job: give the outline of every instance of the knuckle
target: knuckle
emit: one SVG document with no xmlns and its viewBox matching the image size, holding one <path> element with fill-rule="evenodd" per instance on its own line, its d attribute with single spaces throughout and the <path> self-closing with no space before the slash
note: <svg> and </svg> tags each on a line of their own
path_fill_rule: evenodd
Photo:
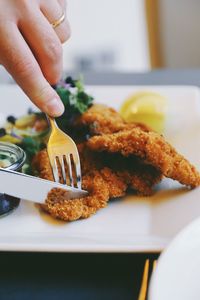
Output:
<svg viewBox="0 0 200 300">
<path fill-rule="evenodd" d="M 14 59 L 12 65 L 13 70 L 14 68 L 15 73 L 17 73 L 20 78 L 25 78 L 31 76 L 34 72 L 34 68 L 35 68 L 30 60 L 25 58 L 21 58 L 19 59 Z"/>
<path fill-rule="evenodd" d="M 62 47 L 60 43 L 53 41 L 52 41 L 48 43 L 47 52 L 47 56 L 49 61 L 53 63 L 59 61 L 57 60 L 62 58 Z"/>
<path fill-rule="evenodd" d="M 38 105 L 42 107 L 45 105 L 49 98 L 50 99 L 52 96 L 52 92 L 51 87 L 47 84 L 37 90 L 37 92 L 33 95 L 32 99 L 33 97 L 34 102 Z"/>
</svg>

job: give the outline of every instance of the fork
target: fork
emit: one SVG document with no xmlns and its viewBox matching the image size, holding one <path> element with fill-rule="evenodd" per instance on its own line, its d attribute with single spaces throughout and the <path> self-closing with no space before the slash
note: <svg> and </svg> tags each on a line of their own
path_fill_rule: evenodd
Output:
<svg viewBox="0 0 200 300">
<path fill-rule="evenodd" d="M 144 268 L 143 274 L 142 281 L 139 294 L 138 300 L 147 300 L 148 289 L 149 283 L 150 278 L 156 267 L 157 261 L 158 260 L 154 260 L 152 263 L 152 267 L 150 267 L 150 263 L 149 259 L 146 259 L 145 263 Z M 151 268 L 151 273 L 150 271 Z"/>
<path fill-rule="evenodd" d="M 81 189 L 81 173 L 80 160 L 78 151 L 77 147 L 75 143 L 69 136 L 59 129 L 54 118 L 47 116 L 51 127 L 51 132 L 47 146 L 47 150 L 55 182 L 58 182 L 70 185 L 70 186 L 75 187 Z M 59 173 L 63 176 L 60 178 Z"/>
</svg>

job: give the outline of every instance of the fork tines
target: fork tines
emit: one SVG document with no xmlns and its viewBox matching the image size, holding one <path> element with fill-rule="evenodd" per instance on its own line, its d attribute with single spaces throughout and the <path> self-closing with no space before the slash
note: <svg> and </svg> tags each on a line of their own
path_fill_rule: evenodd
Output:
<svg viewBox="0 0 200 300">
<path fill-rule="evenodd" d="M 58 182 L 69 185 L 69 186 L 76 187 L 81 189 L 81 176 L 80 163 L 75 163 L 75 161 L 72 154 L 69 154 L 65 155 L 55 156 L 54 161 L 53 168 L 52 168 L 55 181 Z"/>
</svg>

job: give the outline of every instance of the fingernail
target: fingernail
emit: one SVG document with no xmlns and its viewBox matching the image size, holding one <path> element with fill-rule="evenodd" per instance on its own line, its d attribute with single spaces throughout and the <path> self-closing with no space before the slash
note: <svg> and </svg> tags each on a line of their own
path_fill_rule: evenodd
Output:
<svg viewBox="0 0 200 300">
<path fill-rule="evenodd" d="M 62 102 L 58 99 L 56 98 L 54 98 L 48 102 L 46 106 L 47 113 L 50 115 L 55 117 L 58 116 L 62 115 L 64 111 L 64 106 Z"/>
</svg>

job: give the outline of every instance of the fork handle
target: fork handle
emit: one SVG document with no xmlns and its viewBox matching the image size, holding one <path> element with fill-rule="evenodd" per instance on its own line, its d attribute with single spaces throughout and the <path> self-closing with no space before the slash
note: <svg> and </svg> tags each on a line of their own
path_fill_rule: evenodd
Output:
<svg viewBox="0 0 200 300">
<path fill-rule="evenodd" d="M 47 115 L 46 115 L 52 130 L 56 130 L 58 127 L 56 123 L 55 118 L 51 117 Z"/>
</svg>

